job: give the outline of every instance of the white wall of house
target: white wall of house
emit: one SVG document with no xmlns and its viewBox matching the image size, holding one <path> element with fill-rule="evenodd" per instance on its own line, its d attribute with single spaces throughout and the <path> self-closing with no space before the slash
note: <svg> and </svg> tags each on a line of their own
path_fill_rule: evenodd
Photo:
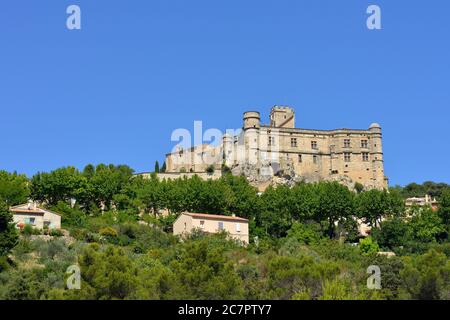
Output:
<svg viewBox="0 0 450 320">
<path fill-rule="evenodd" d="M 51 212 L 46 211 L 42 213 L 17 213 L 17 212 L 13 214 L 13 220 L 16 226 L 20 223 L 29 224 L 36 228 L 41 229 L 46 225 L 51 229 L 61 229 L 61 216 Z"/>
</svg>

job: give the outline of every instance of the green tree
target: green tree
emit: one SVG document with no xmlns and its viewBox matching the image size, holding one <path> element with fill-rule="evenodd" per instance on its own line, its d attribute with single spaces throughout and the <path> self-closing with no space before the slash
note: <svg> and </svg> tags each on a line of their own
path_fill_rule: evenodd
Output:
<svg viewBox="0 0 450 320">
<path fill-rule="evenodd" d="M 86 249 L 80 257 L 79 262 L 81 269 L 82 282 L 80 295 L 92 295 L 88 292 L 95 292 L 95 299 L 124 299 L 131 295 L 136 289 L 138 285 L 137 271 L 136 267 L 128 256 L 124 254 L 123 250 L 112 247 L 108 247 L 105 252 L 97 251 L 91 247 Z"/>
<path fill-rule="evenodd" d="M 11 174 L 5 171 L 0 171 L 0 197 L 5 201 L 7 205 L 12 206 L 20 204 L 26 202 L 28 198 L 30 193 L 28 185 L 28 178 L 24 175 L 19 175 L 15 172 Z"/>
<path fill-rule="evenodd" d="M 5 202 L 0 198 L 0 257 L 7 256 L 11 250 L 18 242 L 18 235 L 14 225 L 12 224 L 13 220 L 12 215 L 9 210 L 9 208 Z"/>
<path fill-rule="evenodd" d="M 412 299 L 427 300 L 431 300 L 448 299 L 448 293 L 450 289 L 450 261 L 445 255 L 434 250 L 431 250 L 426 253 L 416 258 L 407 258 L 405 267 L 400 273 L 402 277 L 406 291 Z"/>
<path fill-rule="evenodd" d="M 301 243 L 308 244 L 306 245 L 318 243 L 322 236 L 320 226 L 319 224 L 311 222 L 306 224 L 295 221 L 292 225 L 291 229 L 287 232 L 288 238 L 294 238 Z"/>
<path fill-rule="evenodd" d="M 387 192 L 386 190 L 381 191 L 379 190 L 373 189 L 359 194 L 357 198 L 357 208 L 359 217 L 363 219 L 364 222 L 374 227 L 378 227 L 383 217 L 401 216 L 404 211 L 403 201 L 396 191 Z"/>
<path fill-rule="evenodd" d="M 324 220 L 328 222 L 327 234 L 331 239 L 334 235 L 335 223 L 344 221 L 351 218 L 354 213 L 354 194 L 346 187 L 336 182 L 323 182 L 316 185 L 318 197 L 316 205 L 316 210 L 318 222 Z"/>
<path fill-rule="evenodd" d="M 339 272 L 338 266 L 334 263 L 328 261 L 328 263 L 317 262 L 313 257 L 305 256 L 298 257 L 277 256 L 269 258 L 268 267 L 268 299 L 280 299 L 284 300 L 294 298 L 298 299 L 303 298 L 317 299 L 323 294 L 322 285 L 325 281 L 333 279 Z"/>
<path fill-rule="evenodd" d="M 164 191 L 161 184 L 156 175 L 157 174 L 152 174 L 150 178 L 143 181 L 141 188 L 137 192 L 137 196 L 143 206 L 144 211 L 148 213 L 152 213 L 154 216 L 158 215 L 160 209 L 164 208 L 165 201 L 164 200 Z"/>
<path fill-rule="evenodd" d="M 412 217 L 409 224 L 411 228 L 413 236 L 417 241 L 424 243 L 429 242 L 433 242 L 437 240 L 439 236 L 443 236 L 446 231 L 446 229 L 438 212 L 435 211 L 428 207 L 416 207 L 418 208 L 413 208 Z"/>
<path fill-rule="evenodd" d="M 125 165 L 120 165 L 116 166 L 112 165 L 99 164 L 96 168 L 94 176 L 89 181 L 90 186 L 91 184 L 95 203 L 99 206 L 104 206 L 106 210 L 110 209 L 113 203 L 114 195 L 120 193 L 125 186 L 129 183 L 133 173 L 133 169 Z"/>
<path fill-rule="evenodd" d="M 209 237 L 188 242 L 181 249 L 178 259 L 172 261 L 170 267 L 175 275 L 180 289 L 180 295 L 176 298 L 183 299 L 203 299 L 207 300 L 214 299 L 242 299 L 244 293 L 241 279 L 235 271 L 233 266 L 233 262 L 225 255 L 224 246 L 220 245 L 212 246 L 209 242 Z"/>
<path fill-rule="evenodd" d="M 49 173 L 38 173 L 31 178 L 31 197 L 35 200 L 48 203 L 50 205 L 55 205 L 60 201 L 68 201 L 73 198 L 75 199 L 84 197 L 87 185 L 87 178 L 81 175 L 77 169 L 73 167 L 63 167 L 55 170 Z"/>
<path fill-rule="evenodd" d="M 381 222 L 379 228 L 373 228 L 371 234 L 374 239 L 378 242 L 381 247 L 386 248 L 393 250 L 399 247 L 404 246 L 410 241 L 412 236 L 411 229 L 408 224 L 404 219 L 398 217 L 394 217 Z"/>
<path fill-rule="evenodd" d="M 155 165 L 154 172 L 157 173 L 161 172 L 160 171 L 160 168 L 158 160 L 157 162 L 156 160 Z"/>
<path fill-rule="evenodd" d="M 291 197 L 291 189 L 286 186 L 278 186 L 276 189 L 271 186 L 260 196 L 261 212 L 256 218 L 256 227 L 261 228 L 265 234 L 271 237 L 278 238 L 285 237 L 293 222 L 292 213 L 289 204 L 289 200 Z"/>
<path fill-rule="evenodd" d="M 450 188 L 445 188 L 442 192 L 441 196 L 439 200 L 439 214 L 445 224 L 446 224 L 447 228 L 450 228 Z"/>
</svg>

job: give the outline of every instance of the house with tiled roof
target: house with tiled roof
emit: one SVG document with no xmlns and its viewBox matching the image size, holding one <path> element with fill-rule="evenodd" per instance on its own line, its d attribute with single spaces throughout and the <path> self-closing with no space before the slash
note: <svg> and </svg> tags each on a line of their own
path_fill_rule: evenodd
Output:
<svg viewBox="0 0 450 320">
<path fill-rule="evenodd" d="M 28 202 L 30 203 L 14 206 L 9 209 L 13 215 L 13 220 L 17 228 L 22 228 L 26 225 L 30 225 L 35 228 L 42 229 L 46 226 L 50 229 L 61 229 L 61 216 L 54 212 L 40 207 L 34 202 Z"/>
<path fill-rule="evenodd" d="M 230 216 L 199 213 L 195 213 L 183 212 L 173 224 L 173 234 L 183 236 L 189 235 L 192 231 L 197 229 L 209 234 L 219 233 L 224 231 L 228 233 L 231 238 L 242 241 L 244 243 L 249 244 L 249 235 L 248 220 L 234 215 Z"/>
</svg>

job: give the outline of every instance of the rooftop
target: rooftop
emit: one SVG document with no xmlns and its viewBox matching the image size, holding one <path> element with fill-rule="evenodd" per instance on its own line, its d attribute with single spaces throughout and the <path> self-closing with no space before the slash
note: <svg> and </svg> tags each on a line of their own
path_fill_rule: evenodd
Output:
<svg viewBox="0 0 450 320">
<path fill-rule="evenodd" d="M 209 214 L 201 213 L 193 213 L 185 212 L 182 214 L 190 216 L 194 218 L 212 219 L 216 220 L 220 220 L 237 221 L 248 222 L 248 219 L 243 218 L 234 216 L 220 215 Z"/>
</svg>

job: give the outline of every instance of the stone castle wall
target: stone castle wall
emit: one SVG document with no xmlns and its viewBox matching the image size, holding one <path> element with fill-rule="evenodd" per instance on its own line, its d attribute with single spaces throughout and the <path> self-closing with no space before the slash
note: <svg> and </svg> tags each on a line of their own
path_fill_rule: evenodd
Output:
<svg viewBox="0 0 450 320">
<path fill-rule="evenodd" d="M 254 111 L 244 113 L 242 135 L 235 137 L 224 135 L 222 145 L 215 147 L 202 145 L 168 154 L 166 158 L 167 172 L 204 172 L 212 163 L 215 169 L 219 170 L 224 163 L 233 170 L 233 174 L 244 174 L 251 180 L 265 182 L 275 176 L 287 176 L 298 181 L 303 180 L 309 182 L 328 180 L 359 182 L 367 188 L 375 188 L 380 189 L 387 188 L 387 179 L 384 173 L 381 127 L 376 122 L 367 129 L 358 130 L 354 129 L 316 130 L 295 128 L 295 114 L 292 108 L 275 106 L 272 110 L 270 116 L 270 125 L 261 125 L 259 113 Z"/>
</svg>

